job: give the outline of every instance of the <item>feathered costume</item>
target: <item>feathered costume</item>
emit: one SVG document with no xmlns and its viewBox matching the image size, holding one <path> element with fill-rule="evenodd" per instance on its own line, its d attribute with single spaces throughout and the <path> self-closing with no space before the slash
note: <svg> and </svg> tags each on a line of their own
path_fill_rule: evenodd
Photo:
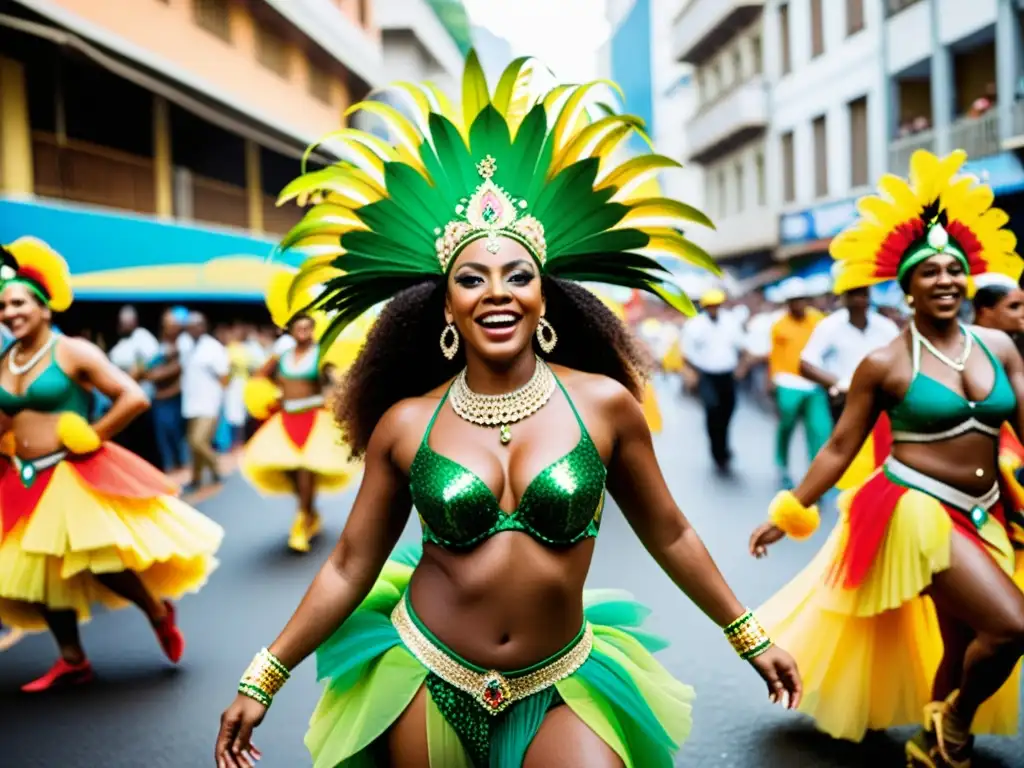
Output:
<svg viewBox="0 0 1024 768">
<path fill-rule="evenodd" d="M 112 442 L 102 443 L 88 422 L 90 394 L 59 368 L 54 347 L 47 353 L 49 362 L 20 395 L 0 391 L 0 409 L 9 415 L 22 409 L 61 414 L 55 430 L 64 448 L 53 454 L 26 460 L 16 456 L 14 435 L 8 432 L 0 442 L 5 459 L 0 464 L 0 617 L 6 625 L 33 630 L 47 629 L 38 605 L 53 610 L 74 610 L 81 621 L 90 618 L 90 606 L 96 602 L 117 609 L 127 603 L 100 584 L 95 575 L 133 570 L 154 596 L 169 599 L 200 589 L 217 563 L 214 557 L 223 536 L 222 528 L 177 498 L 178 488 L 154 467 Z M 21 282 L 55 312 L 65 311 L 72 302 L 69 271 L 64 259 L 39 240 L 23 238 L 2 249 L 0 287 Z"/>
<path fill-rule="evenodd" d="M 364 102 L 350 108 L 379 116 L 397 139 L 396 145 L 348 128 L 331 137 L 344 153 L 345 161 L 299 178 L 282 192 L 282 198 L 319 201 L 283 243 L 314 251 L 292 286 L 293 297 L 317 283 L 326 287 L 311 307 L 333 317 L 324 339 L 328 345 L 356 317 L 404 289 L 432 279 L 443 281 L 462 247 L 481 238 L 494 249 L 499 238 L 515 239 L 532 255 L 543 275 L 624 286 L 650 291 L 681 311 L 693 313 L 691 303 L 654 256 L 679 257 L 717 272 L 709 256 L 678 233 L 694 223 L 711 224 L 701 212 L 674 200 L 639 196 L 643 183 L 677 162 L 651 153 L 616 164 L 611 158 L 631 134 L 642 130 L 641 120 L 604 109 L 598 119 L 593 116 L 604 83 L 559 87 L 539 95 L 533 81 L 536 65 L 526 58 L 512 62 L 491 94 L 476 55 L 470 53 L 465 70 L 462 107 L 458 111 L 433 86 L 400 84 L 393 87 L 409 106 L 411 118 L 384 103 Z M 418 621 L 404 596 L 417 557 L 394 557 L 361 607 L 317 650 L 318 675 L 327 685 L 306 738 L 317 768 L 371 764 L 367 749 L 388 730 L 425 682 L 429 691 L 427 721 L 430 764 L 436 768 L 479 765 L 518 767 L 548 708 L 561 699 L 630 766 L 670 766 L 690 727 L 690 689 L 672 679 L 649 652 L 664 645 L 640 629 L 647 611 L 619 593 L 589 593 L 585 596 L 587 625 L 570 648 L 534 668 L 501 674 L 478 669 L 446 648 Z"/>
<path fill-rule="evenodd" d="M 801 573 L 756 612 L 768 630 L 796 659 L 803 677 L 805 693 L 800 709 L 833 737 L 860 741 L 866 731 L 920 722 L 922 710 L 929 702 L 943 647 L 933 603 L 922 595 L 936 574 L 949 567 L 953 529 L 980 545 L 1007 574 L 1015 573 L 1005 487 L 976 500 L 891 458 L 861 484 L 839 497 L 840 520 L 824 547 Z M 992 207 L 993 192 L 972 177 L 956 177 L 967 156 L 960 150 L 942 159 L 920 150 L 912 156 L 909 183 L 889 174 L 881 180 L 879 194 L 864 198 L 857 204 L 861 218 L 832 242 L 831 254 L 837 261 L 836 291 L 843 291 L 901 277 L 930 256 L 942 252 L 955 256 L 971 276 L 994 271 L 1018 276 L 1022 267 L 1006 213 Z M 1018 728 L 1019 676 L 1016 672 L 1001 690 L 980 708 L 972 729 L 977 733 L 1012 734 Z M 809 536 L 814 526 L 804 526 L 807 511 L 791 496 L 773 501 L 772 521 L 795 538 Z M 922 442 L 947 438 L 943 433 L 918 437 L 908 432 L 910 389 L 902 404 L 891 409 L 894 439 Z M 971 426 L 964 428 L 999 434 L 999 425 Z M 1013 462 L 1008 455 L 1001 460 L 1005 475 Z M 998 373 L 1000 364 L 989 354 Z"/>
</svg>

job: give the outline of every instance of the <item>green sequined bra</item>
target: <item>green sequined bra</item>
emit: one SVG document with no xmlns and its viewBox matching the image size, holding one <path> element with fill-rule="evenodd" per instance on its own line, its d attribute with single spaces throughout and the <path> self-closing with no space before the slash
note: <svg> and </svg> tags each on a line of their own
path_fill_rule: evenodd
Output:
<svg viewBox="0 0 1024 768">
<path fill-rule="evenodd" d="M 597 535 L 604 501 L 606 470 L 600 455 L 564 386 L 557 381 L 573 411 L 580 429 L 580 439 L 571 451 L 547 467 L 529 483 L 515 511 L 505 513 L 492 491 L 475 473 L 430 448 L 429 437 L 436 419 L 448 397 L 446 393 L 431 419 L 410 469 L 410 490 L 423 527 L 423 540 L 450 550 L 463 550 L 473 548 L 495 534 L 505 531 L 520 531 L 545 544 L 556 546 L 567 546 Z"/>
</svg>

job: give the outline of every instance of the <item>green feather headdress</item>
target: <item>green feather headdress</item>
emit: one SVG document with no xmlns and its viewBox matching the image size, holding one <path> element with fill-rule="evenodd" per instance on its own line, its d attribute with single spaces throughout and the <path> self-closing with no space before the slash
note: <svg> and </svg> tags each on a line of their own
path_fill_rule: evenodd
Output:
<svg viewBox="0 0 1024 768">
<path fill-rule="evenodd" d="M 718 273 L 710 256 L 679 232 L 693 223 L 713 226 L 705 215 L 689 205 L 661 197 L 642 197 L 642 188 L 661 170 L 680 166 L 675 160 L 650 152 L 616 164 L 613 158 L 633 132 L 647 140 L 642 119 L 615 113 L 597 99 L 615 85 L 604 81 L 556 88 L 534 96 L 535 62 L 524 57 L 509 64 L 492 95 L 475 52 L 470 52 L 464 71 L 462 110 L 456 111 L 442 93 L 429 84 L 400 83 L 390 86 L 410 107 L 408 116 L 386 102 L 364 101 L 350 107 L 347 116 L 361 111 L 381 118 L 397 141 L 393 145 L 367 132 L 346 128 L 325 138 L 344 159 L 329 167 L 304 174 L 284 189 L 278 202 L 316 203 L 282 242 L 282 248 L 298 248 L 310 255 L 292 285 L 291 296 L 299 296 L 314 283 L 325 286 L 314 305 L 334 318 L 322 342 L 326 344 L 366 310 L 431 277 L 443 278 L 463 247 L 480 238 L 510 237 L 524 245 L 547 275 L 578 281 L 610 284 L 649 291 L 683 313 L 693 314 L 694 306 L 656 257 L 672 256 Z"/>
</svg>

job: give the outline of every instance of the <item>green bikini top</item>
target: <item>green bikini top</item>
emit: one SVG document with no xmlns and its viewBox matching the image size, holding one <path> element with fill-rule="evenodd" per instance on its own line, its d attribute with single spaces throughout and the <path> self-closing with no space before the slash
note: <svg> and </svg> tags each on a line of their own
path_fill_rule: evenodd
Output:
<svg viewBox="0 0 1024 768">
<path fill-rule="evenodd" d="M 319 379 L 319 352 L 318 347 L 314 346 L 307 351 L 301 361 L 296 362 L 295 348 L 285 352 L 281 357 L 278 364 L 278 373 L 283 379 L 298 380 L 308 380 L 315 381 Z"/>
<path fill-rule="evenodd" d="M 1002 364 L 973 332 L 965 328 L 964 333 L 970 333 L 991 362 L 995 374 L 993 388 L 982 401 L 971 401 L 926 374 L 920 372 L 921 343 L 915 339 L 912 344 L 913 377 L 906 393 L 901 401 L 889 411 L 894 442 L 937 442 L 975 431 L 997 437 L 1002 423 L 1012 416 L 1016 408 L 1016 397 Z"/>
<path fill-rule="evenodd" d="M 478 476 L 458 463 L 432 450 L 428 443 L 431 430 L 448 397 L 446 392 L 430 421 L 410 469 L 410 489 L 423 529 L 423 540 L 450 550 L 467 550 L 503 531 L 520 531 L 545 544 L 556 546 L 567 546 L 597 535 L 604 502 L 606 469 L 600 455 L 568 393 L 559 380 L 559 386 L 570 404 L 580 429 L 580 439 L 571 451 L 547 467 L 529 483 L 515 511 L 507 512 L 500 508 L 498 498 Z"/>
<path fill-rule="evenodd" d="M 56 343 L 50 353 L 48 366 L 34 378 L 22 395 L 15 394 L 0 386 L 0 411 L 9 416 L 28 410 L 46 413 L 71 411 L 87 419 L 90 412 L 90 394 L 62 370 L 56 360 Z M 3 356 L 12 355 L 11 347 Z"/>
</svg>

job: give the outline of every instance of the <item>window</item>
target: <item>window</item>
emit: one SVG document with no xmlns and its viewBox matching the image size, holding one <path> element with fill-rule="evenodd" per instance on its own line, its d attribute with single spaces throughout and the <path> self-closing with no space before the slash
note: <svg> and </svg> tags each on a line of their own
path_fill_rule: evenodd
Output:
<svg viewBox="0 0 1024 768">
<path fill-rule="evenodd" d="M 762 57 L 762 39 L 759 33 L 751 38 L 752 62 L 752 70 L 755 75 L 761 74 L 763 70 Z"/>
<path fill-rule="evenodd" d="M 794 137 L 792 131 L 782 134 L 781 141 L 782 167 L 783 175 L 783 200 L 787 203 L 795 201 L 795 178 Z"/>
<path fill-rule="evenodd" d="M 709 212 L 713 215 L 719 215 L 718 211 L 713 209 L 717 198 L 717 190 L 715 185 L 716 177 L 713 173 L 705 173 L 705 199 L 709 208 Z"/>
<path fill-rule="evenodd" d="M 783 75 L 791 73 L 790 31 L 789 16 L 789 7 L 787 3 L 779 7 L 779 26 L 781 61 L 781 70 Z"/>
<path fill-rule="evenodd" d="M 227 42 L 231 42 L 231 25 L 229 0 L 192 0 L 193 12 L 193 18 L 198 26 Z"/>
<path fill-rule="evenodd" d="M 743 63 L 742 52 L 737 46 L 733 51 L 732 57 L 733 79 L 733 84 L 739 84 L 745 79 L 745 75 Z"/>
<path fill-rule="evenodd" d="M 851 36 L 865 28 L 864 12 L 864 0 L 847 0 L 846 5 L 846 30 L 847 36 Z"/>
<path fill-rule="evenodd" d="M 811 18 L 811 57 L 814 58 L 824 53 L 824 37 L 822 7 L 822 0 L 811 0 L 810 8 Z"/>
<path fill-rule="evenodd" d="M 727 200 L 728 202 L 726 173 L 724 168 L 720 168 L 717 174 L 718 210 L 720 216 L 726 216 L 728 211 Z"/>
<path fill-rule="evenodd" d="M 736 202 L 736 213 L 742 213 L 745 209 L 744 171 L 742 161 L 738 161 L 735 166 Z"/>
<path fill-rule="evenodd" d="M 320 101 L 326 104 L 332 104 L 331 87 L 331 77 L 326 71 L 311 61 L 309 63 L 309 90 L 310 94 Z"/>
<path fill-rule="evenodd" d="M 868 185 L 868 128 L 867 97 L 863 96 L 849 103 L 851 161 L 851 186 L 856 187 Z"/>
<path fill-rule="evenodd" d="M 287 79 L 289 73 L 289 49 L 286 41 L 263 23 L 257 23 L 256 28 L 256 57 L 261 65 Z"/>
<path fill-rule="evenodd" d="M 815 196 L 824 198 L 828 193 L 828 178 L 826 118 L 823 114 L 813 121 L 813 135 L 815 170 Z"/>
<path fill-rule="evenodd" d="M 755 157 L 756 193 L 756 201 L 758 206 L 766 206 L 765 164 L 765 160 L 763 152 L 758 152 Z"/>
</svg>

